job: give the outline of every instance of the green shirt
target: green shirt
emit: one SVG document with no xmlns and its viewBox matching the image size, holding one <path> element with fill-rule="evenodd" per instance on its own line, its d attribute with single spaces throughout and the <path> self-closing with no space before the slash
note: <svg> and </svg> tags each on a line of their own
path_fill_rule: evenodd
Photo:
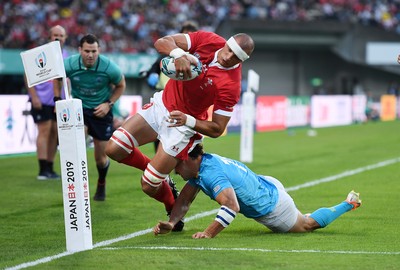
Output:
<svg viewBox="0 0 400 270">
<path fill-rule="evenodd" d="M 116 85 L 122 80 L 123 75 L 119 67 L 112 61 L 103 55 L 99 55 L 97 62 L 90 68 L 86 68 L 83 63 L 81 56 L 79 54 L 66 58 L 64 61 L 66 76 L 70 79 L 71 85 L 71 94 L 73 98 L 81 99 L 83 108 L 87 108 L 92 109 L 105 102 L 109 99 L 112 93 L 112 85 L 110 84 Z"/>
</svg>

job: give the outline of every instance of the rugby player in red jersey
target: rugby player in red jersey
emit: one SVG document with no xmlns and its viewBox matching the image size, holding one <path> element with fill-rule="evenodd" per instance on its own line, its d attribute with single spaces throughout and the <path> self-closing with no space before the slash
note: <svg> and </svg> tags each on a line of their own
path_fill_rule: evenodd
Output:
<svg viewBox="0 0 400 270">
<path fill-rule="evenodd" d="M 121 163 L 140 169 L 144 172 L 141 178 L 142 190 L 149 196 L 163 203 L 168 214 L 171 211 L 175 200 L 168 184 L 168 176 L 180 160 L 186 160 L 190 149 L 202 141 L 203 135 L 216 138 L 223 134 L 233 112 L 233 107 L 239 102 L 241 87 L 241 63 L 249 58 L 254 49 L 254 41 L 249 35 L 242 33 L 237 34 L 226 40 L 215 33 L 203 31 L 198 31 L 186 34 L 178 34 L 166 36 L 157 40 L 154 45 L 158 52 L 175 58 L 175 67 L 177 74 L 186 79 L 190 76 L 190 64 L 195 62 L 187 53 L 196 56 L 202 63 L 202 73 L 194 79 L 185 81 L 175 80 L 169 80 L 163 91 L 155 93 L 150 103 L 143 106 L 142 110 L 127 120 L 113 134 L 107 145 L 106 152 L 109 157 Z M 152 159 L 141 153 L 138 147 L 156 140 L 160 140 L 161 145 Z M 213 105 L 212 120 L 208 121 L 208 108 Z M 183 222 L 176 225 L 175 230 L 180 231 L 183 227 Z"/>
</svg>

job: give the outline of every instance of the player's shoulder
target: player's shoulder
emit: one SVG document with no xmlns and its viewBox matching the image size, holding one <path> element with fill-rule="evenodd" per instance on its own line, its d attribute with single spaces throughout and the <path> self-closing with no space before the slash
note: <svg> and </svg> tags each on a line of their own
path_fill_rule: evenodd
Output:
<svg viewBox="0 0 400 270">
<path fill-rule="evenodd" d="M 207 43 L 225 43 L 226 41 L 223 37 L 213 32 L 202 30 L 201 30 L 187 34 L 191 37 L 197 40 Z"/>
<path fill-rule="evenodd" d="M 191 35 L 198 36 L 205 36 L 213 38 L 219 38 L 223 39 L 224 38 L 214 32 L 203 30 L 197 30 L 199 31 L 189 33 L 190 37 Z"/>
<path fill-rule="evenodd" d="M 112 62 L 110 58 L 108 56 L 101 54 L 100 54 L 98 58 L 99 63 L 102 65 L 108 65 Z"/>
</svg>

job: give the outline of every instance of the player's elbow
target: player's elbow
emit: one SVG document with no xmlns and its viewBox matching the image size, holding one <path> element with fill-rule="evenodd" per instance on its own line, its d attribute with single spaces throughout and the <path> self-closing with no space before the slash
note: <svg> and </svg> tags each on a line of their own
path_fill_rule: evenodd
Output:
<svg viewBox="0 0 400 270">
<path fill-rule="evenodd" d="M 214 130 L 209 134 L 207 135 L 212 138 L 217 138 L 221 136 L 224 132 L 224 130 Z"/>
<path fill-rule="evenodd" d="M 169 36 L 165 36 L 165 37 L 160 38 L 155 41 L 154 46 L 159 53 L 164 54 L 169 54 L 166 50 L 167 47 L 168 49 L 168 43 L 174 43 L 174 42 L 173 38 Z"/>
</svg>

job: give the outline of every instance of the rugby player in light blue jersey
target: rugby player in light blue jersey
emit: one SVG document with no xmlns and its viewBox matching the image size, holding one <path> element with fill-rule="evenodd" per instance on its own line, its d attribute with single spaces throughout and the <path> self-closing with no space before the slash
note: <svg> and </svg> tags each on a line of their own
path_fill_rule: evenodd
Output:
<svg viewBox="0 0 400 270">
<path fill-rule="evenodd" d="M 241 213 L 248 218 L 251 218 L 264 225 L 274 232 L 306 232 L 325 227 L 346 212 L 358 208 L 361 204 L 358 193 L 351 191 L 348 195 L 346 200 L 335 206 L 328 208 L 321 208 L 310 214 L 303 215 L 296 207 L 293 200 L 285 190 L 281 182 L 270 176 L 264 176 L 255 174 L 243 163 L 214 154 L 203 153 L 203 146 L 199 143 L 189 154 L 189 158 L 180 162 L 175 170 L 183 179 L 188 180 L 175 203 L 169 221 L 159 222 L 153 229 L 154 235 L 169 233 L 175 224 L 181 220 L 188 211 L 191 204 L 200 190 L 201 190 L 212 199 L 218 202 L 221 206 L 214 220 L 204 231 L 193 234 L 192 238 L 213 238 L 234 220 L 237 213 Z"/>
<path fill-rule="evenodd" d="M 95 35 L 91 34 L 87 34 L 80 39 L 79 54 L 71 56 L 64 60 L 66 75 L 70 80 L 71 88 L 71 94 L 73 98 L 81 99 L 83 108 L 85 132 L 93 137 L 94 149 L 94 154 L 98 172 L 98 183 L 94 200 L 101 201 L 105 201 L 105 191 L 106 177 L 110 162 L 105 152 L 106 145 L 113 132 L 113 117 L 112 108 L 115 102 L 118 100 L 125 90 L 126 84 L 124 76 L 117 64 L 106 57 L 100 54 L 100 46 L 99 41 Z M 54 93 L 55 97 L 59 99 L 61 90 L 61 80 L 59 84 L 55 84 Z"/>
</svg>

